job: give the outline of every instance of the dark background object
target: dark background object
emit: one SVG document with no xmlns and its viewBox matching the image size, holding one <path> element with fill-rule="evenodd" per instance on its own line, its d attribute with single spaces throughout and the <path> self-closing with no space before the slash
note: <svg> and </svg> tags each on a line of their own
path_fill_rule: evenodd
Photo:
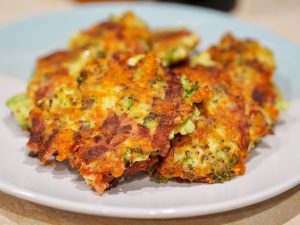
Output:
<svg viewBox="0 0 300 225">
<path fill-rule="evenodd" d="M 156 1 L 167 2 L 173 2 L 185 4 L 196 5 L 211 8 L 227 12 L 233 10 L 237 3 L 237 0 L 200 0 L 196 1 L 188 0 L 158 0 Z M 98 2 L 110 2 L 107 0 L 73 0 L 81 3 Z M 126 1 L 143 1 L 141 0 L 112 0 L 110 1 L 116 2 L 121 1 L 119 2 Z M 154 1 L 152 0 L 143 0 L 146 1 Z"/>
<path fill-rule="evenodd" d="M 227 12 L 233 10 L 236 5 L 237 1 L 235 0 L 200 0 L 196 1 L 188 0 L 187 1 L 181 0 L 160 0 L 163 2 L 174 2 L 188 4 L 197 5 L 211 8 Z"/>
</svg>

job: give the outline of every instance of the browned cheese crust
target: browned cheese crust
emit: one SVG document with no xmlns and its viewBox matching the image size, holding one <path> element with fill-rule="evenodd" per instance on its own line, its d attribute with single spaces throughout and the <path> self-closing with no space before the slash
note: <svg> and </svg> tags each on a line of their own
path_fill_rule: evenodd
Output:
<svg viewBox="0 0 300 225">
<path fill-rule="evenodd" d="M 55 82 L 46 82 L 49 87 L 44 88 L 41 84 L 35 93 L 39 93 L 39 98 L 36 102 L 36 107 L 29 113 L 32 124 L 30 139 L 28 145 L 37 156 L 44 162 L 55 153 L 58 161 L 68 159 L 73 167 L 77 168 L 89 184 L 101 193 L 108 187 L 110 181 L 123 175 L 127 169 L 130 173 L 142 170 L 147 170 L 156 160 L 157 156 L 164 157 L 169 149 L 169 134 L 176 126 L 188 119 L 193 109 L 192 103 L 188 99 L 184 99 L 182 85 L 178 77 L 161 66 L 160 62 L 154 53 L 133 56 L 129 53 L 115 53 L 112 57 L 100 58 L 92 58 L 80 69 L 75 80 L 73 74 L 69 74 L 70 68 L 61 74 L 55 74 L 55 71 L 62 71 L 70 56 L 65 53 L 57 53 L 40 61 L 39 66 L 54 65 L 54 76 L 50 76 Z M 192 100 L 199 102 L 205 97 L 204 93 Z M 62 65 L 58 66 L 60 58 L 64 58 Z"/>
<path fill-rule="evenodd" d="M 251 40 L 241 40 L 234 37 L 229 33 L 224 36 L 219 43 L 213 46 L 196 56 L 192 60 L 192 65 L 214 66 L 219 68 L 229 75 L 229 79 L 228 82 L 233 92 L 237 95 L 241 95 L 245 98 L 247 103 L 246 106 L 247 114 L 249 118 L 251 147 L 264 136 L 271 133 L 273 125 L 278 121 L 279 111 L 277 104 L 280 100 L 280 96 L 276 86 L 273 81 L 275 62 L 271 51 L 267 48 L 261 46 L 258 42 Z"/>
<path fill-rule="evenodd" d="M 228 79 L 221 69 L 213 67 L 208 67 L 198 66 L 193 68 L 189 67 L 178 68 L 174 70 L 176 74 L 186 76 L 191 82 L 198 83 L 200 86 L 205 84 L 209 86 L 211 90 L 211 96 L 197 106 L 200 112 L 196 125 L 195 131 L 191 134 L 183 136 L 177 136 L 172 142 L 172 148 L 168 154 L 157 167 L 157 174 L 162 180 L 176 178 L 180 180 L 212 183 L 227 180 L 234 176 L 243 174 L 245 170 L 245 161 L 249 143 L 247 118 L 245 112 L 245 103 L 243 97 L 236 96 L 231 92 L 230 87 L 226 81 Z"/>
</svg>

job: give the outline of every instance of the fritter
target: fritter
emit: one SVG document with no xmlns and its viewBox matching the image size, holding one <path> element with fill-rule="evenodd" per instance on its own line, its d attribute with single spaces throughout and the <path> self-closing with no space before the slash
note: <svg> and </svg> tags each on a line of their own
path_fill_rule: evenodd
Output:
<svg viewBox="0 0 300 225">
<path fill-rule="evenodd" d="M 168 154 L 156 168 L 156 174 L 162 181 L 174 178 L 178 180 L 212 183 L 227 180 L 234 176 L 245 173 L 245 161 L 247 154 L 249 141 L 248 134 L 248 123 L 245 111 L 245 103 L 242 97 L 234 95 L 226 81 L 227 80 L 222 73 L 223 71 L 215 67 L 209 67 L 199 66 L 192 68 L 186 67 L 174 69 L 175 73 L 181 75 L 181 79 L 190 86 L 208 85 L 211 91 L 210 97 L 197 105 L 199 113 L 194 132 L 185 136 L 177 135 L 172 142 L 172 146 Z"/>
<path fill-rule="evenodd" d="M 196 65 L 213 66 L 221 69 L 229 75 L 229 84 L 233 92 L 237 95 L 242 95 L 246 100 L 247 104 L 247 114 L 249 118 L 251 147 L 264 136 L 271 133 L 273 125 L 278 121 L 279 111 L 282 100 L 276 86 L 273 81 L 273 77 L 275 66 L 275 61 L 271 51 L 267 48 L 262 46 L 257 42 L 249 39 L 243 40 L 236 39 L 232 34 L 228 33 L 221 40 L 218 44 L 211 47 L 193 58 L 191 64 Z"/>
<path fill-rule="evenodd" d="M 76 49 L 81 49 L 95 48 L 99 57 L 107 54 L 112 54 L 119 51 L 126 51 L 137 54 L 146 52 L 150 49 L 149 40 L 151 35 L 149 30 L 146 24 L 132 13 L 128 12 L 120 15 L 111 16 L 108 20 L 95 25 L 87 29 L 73 35 L 69 42 L 69 49 L 73 50 Z"/>
<path fill-rule="evenodd" d="M 95 25 L 88 29 L 75 34 L 71 39 L 69 45 L 71 49 L 88 49 L 95 48 L 98 55 L 110 54 L 119 51 L 128 51 L 136 54 L 148 52 L 150 50 L 156 52 L 157 56 L 161 59 L 164 66 L 169 66 L 185 60 L 187 59 L 192 51 L 197 45 L 199 41 L 199 37 L 195 34 L 185 29 L 180 29 L 152 31 L 149 29 L 145 22 L 132 13 L 128 12 L 121 15 L 114 15 L 107 21 Z"/>
<path fill-rule="evenodd" d="M 279 111 L 278 103 L 282 100 L 272 79 L 275 66 L 274 59 L 270 50 L 261 46 L 256 41 L 235 39 L 231 34 L 227 34 L 221 39 L 220 43 L 193 57 L 189 65 L 174 69 L 175 73 L 182 76 L 182 79 L 189 79 L 193 82 L 197 82 L 201 84 L 208 84 L 212 91 L 211 97 L 198 105 L 200 115 L 194 133 L 184 136 L 178 136 L 173 140 L 171 149 L 167 156 L 157 165 L 156 174 L 160 179 L 165 180 L 176 178 L 180 180 L 212 183 L 217 182 L 222 182 L 245 172 L 245 162 L 252 147 L 264 136 L 272 132 L 272 128 L 278 119 Z"/>
<path fill-rule="evenodd" d="M 135 55 L 125 52 L 116 53 L 110 57 L 100 58 L 93 57 L 86 59 L 84 64 L 78 64 L 83 55 L 92 55 L 86 50 L 79 55 L 70 55 L 66 52 L 56 53 L 39 61 L 36 74 L 52 72 L 44 86 L 40 82 L 36 90 L 35 78 L 29 87 L 28 96 L 35 89 L 35 105 L 30 112 L 31 132 L 28 145 L 32 150 L 32 155 L 36 154 L 42 162 L 47 161 L 54 153 L 58 161 L 68 160 L 72 166 L 78 168 L 85 180 L 101 194 L 108 187 L 114 178 L 119 178 L 126 172 L 132 173 L 137 171 L 150 169 L 157 160 L 157 156 L 164 157 L 169 149 L 169 141 L 176 133 L 187 134 L 194 130 L 193 115 L 194 107 L 192 102 L 201 102 L 207 95 L 208 89 L 204 86 L 194 91 L 188 98 L 184 98 L 184 90 L 179 78 L 161 66 L 160 61 L 154 52 Z M 73 62 L 74 57 L 78 59 Z M 38 79 L 39 82 L 44 79 Z"/>
<path fill-rule="evenodd" d="M 79 137 L 71 151 L 70 161 L 72 166 L 77 167 L 88 183 L 101 193 L 109 186 L 110 181 L 123 175 L 126 170 L 131 173 L 137 171 L 150 169 L 157 160 L 157 156 L 164 157 L 169 149 L 169 135 L 177 126 L 182 126 L 178 132 L 192 132 L 188 127 L 189 123 L 193 123 L 190 118 L 193 109 L 192 104 L 187 104 L 183 98 L 182 85 L 177 77 L 163 69 L 154 53 L 150 53 L 144 56 L 134 56 L 140 58 L 134 66 L 131 62 L 133 58 L 122 55 L 102 63 L 102 67 L 96 69 L 94 64 L 85 67 L 84 71 L 87 78 L 81 83 L 80 88 L 88 100 L 93 96 L 101 96 L 95 100 L 103 103 L 93 105 L 85 117 L 94 123 L 91 128 L 79 133 Z M 198 101 L 203 100 L 199 97 Z"/>
</svg>

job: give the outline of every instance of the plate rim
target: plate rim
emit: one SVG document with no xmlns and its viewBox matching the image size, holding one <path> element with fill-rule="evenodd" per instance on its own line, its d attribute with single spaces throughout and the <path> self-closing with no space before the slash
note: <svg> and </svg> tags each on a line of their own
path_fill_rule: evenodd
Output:
<svg viewBox="0 0 300 225">
<path fill-rule="evenodd" d="M 91 215 L 122 218 L 141 219 L 163 219 L 180 218 L 200 216 L 209 215 L 233 210 L 256 204 L 258 203 L 276 196 L 296 186 L 300 183 L 300 174 L 292 179 L 291 179 L 286 182 L 276 186 L 273 188 L 265 189 L 254 194 L 243 197 L 236 200 L 226 201 L 219 203 L 205 204 L 205 208 L 199 205 L 188 207 L 161 209 L 143 209 L 135 207 L 128 207 L 102 206 L 100 205 L 96 207 L 87 203 L 79 203 L 75 201 L 66 200 L 37 193 L 31 191 L 27 191 L 14 185 L 6 184 L 0 180 L 0 191 L 13 196 L 38 204 L 71 212 L 81 213 Z"/>
</svg>

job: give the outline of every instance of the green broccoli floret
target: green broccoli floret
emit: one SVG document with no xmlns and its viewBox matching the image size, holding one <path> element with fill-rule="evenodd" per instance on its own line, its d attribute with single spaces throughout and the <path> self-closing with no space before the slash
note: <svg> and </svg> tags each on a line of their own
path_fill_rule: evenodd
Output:
<svg viewBox="0 0 300 225">
<path fill-rule="evenodd" d="M 31 123 L 29 120 L 29 114 L 32 107 L 32 103 L 30 99 L 23 93 L 22 93 L 14 96 L 9 99 L 6 104 L 10 110 L 11 110 L 15 117 L 18 124 L 24 129 L 30 129 L 31 127 Z"/>
<path fill-rule="evenodd" d="M 180 80 L 182 84 L 184 92 L 184 98 L 188 98 L 192 96 L 198 89 L 200 86 L 200 85 L 197 81 L 195 82 L 190 81 L 185 75 L 182 75 L 180 78 Z"/>
<path fill-rule="evenodd" d="M 191 117 L 181 124 L 180 124 L 171 131 L 169 135 L 169 139 L 173 139 L 176 134 L 180 133 L 182 135 L 186 135 L 194 132 L 195 128 L 195 124 L 194 122 L 199 119 L 198 118 L 200 114 L 200 112 L 196 107 L 191 116 Z"/>
</svg>

